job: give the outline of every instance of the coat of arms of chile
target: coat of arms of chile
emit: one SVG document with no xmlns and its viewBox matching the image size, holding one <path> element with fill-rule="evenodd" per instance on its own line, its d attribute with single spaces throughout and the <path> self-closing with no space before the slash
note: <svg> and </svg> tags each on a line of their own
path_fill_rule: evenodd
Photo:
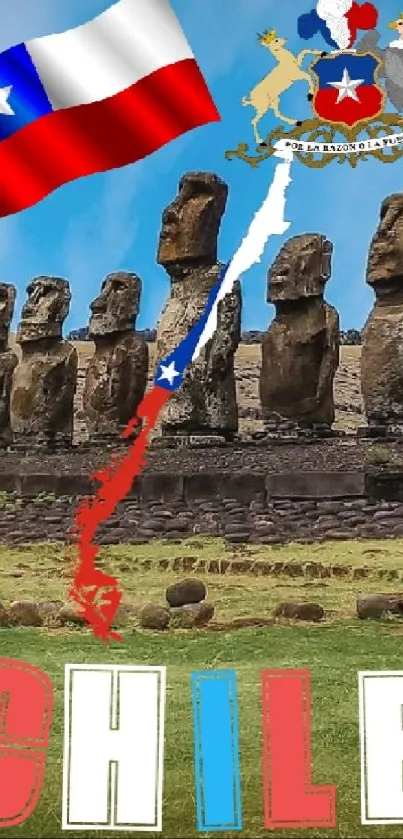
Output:
<svg viewBox="0 0 403 839">
<path fill-rule="evenodd" d="M 323 50 L 303 48 L 297 55 L 288 48 L 286 38 L 272 28 L 258 35 L 258 44 L 270 53 L 276 64 L 243 98 L 241 104 L 251 110 L 251 130 L 256 146 L 256 154 L 250 153 L 248 143 L 240 143 L 237 149 L 225 152 L 227 160 L 237 157 L 254 167 L 287 145 L 299 160 L 312 168 L 322 168 L 335 159 L 355 167 L 359 159 L 375 156 L 385 162 L 393 162 L 403 155 L 403 14 L 387 22 L 393 39 L 381 47 L 381 36 L 377 29 L 379 18 L 378 9 L 371 3 L 358 4 L 349 0 L 318 0 L 317 8 L 299 17 L 296 27 L 300 40 L 322 39 Z M 298 83 L 301 93 L 299 113 L 293 115 L 286 112 L 283 94 Z M 262 136 L 262 126 L 269 115 L 276 118 L 276 127 L 266 136 Z M 387 103 L 394 109 L 386 112 Z"/>
</svg>

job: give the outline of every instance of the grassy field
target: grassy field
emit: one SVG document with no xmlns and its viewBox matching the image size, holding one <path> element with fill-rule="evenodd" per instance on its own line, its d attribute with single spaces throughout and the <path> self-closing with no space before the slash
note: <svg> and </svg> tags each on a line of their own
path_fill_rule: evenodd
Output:
<svg viewBox="0 0 403 839">
<path fill-rule="evenodd" d="M 326 543 L 311 546 L 259 547 L 227 551 L 222 540 L 190 539 L 180 544 L 164 543 L 103 549 L 101 563 L 121 579 L 127 603 L 133 605 L 133 614 L 122 630 L 122 641 L 108 646 L 96 641 L 89 630 L 48 627 L 0 629 L 0 655 L 28 661 L 44 669 L 54 680 L 56 705 L 44 786 L 37 810 L 22 826 L 3 831 L 7 837 L 61 837 L 62 723 L 64 665 L 68 663 L 107 663 L 167 665 L 167 703 L 164 782 L 163 837 L 197 837 L 193 765 L 193 746 L 190 677 L 192 671 L 210 669 L 236 669 L 238 680 L 241 759 L 244 837 L 262 837 L 268 834 L 263 825 L 261 765 L 260 670 L 268 668 L 310 668 L 312 693 L 312 717 L 313 783 L 337 785 L 337 829 L 310 831 L 310 837 L 403 837 L 403 827 L 361 826 L 357 670 L 402 669 L 402 623 L 397 619 L 361 622 L 355 616 L 355 599 L 358 591 L 396 591 L 400 584 L 403 550 L 403 541 Z M 220 633 L 207 630 L 154 633 L 139 630 L 136 608 L 150 600 L 164 604 L 164 587 L 184 574 L 173 570 L 183 556 L 198 556 L 206 569 L 213 560 L 245 558 L 254 564 L 254 574 L 217 574 L 195 571 L 208 585 L 208 597 L 216 606 L 216 620 L 229 623 Z M 1 598 L 6 603 L 15 598 L 48 599 L 65 598 L 68 586 L 61 546 L 50 544 L 0 550 Z M 296 598 L 320 602 L 326 610 L 326 620 L 320 624 L 298 624 L 283 621 L 263 628 L 231 629 L 231 619 L 242 616 L 270 616 L 277 602 Z M 293 580 L 285 571 L 291 562 L 306 571 Z M 316 565 L 332 575 L 312 579 L 312 570 Z M 276 563 L 275 573 L 257 573 L 269 562 Z M 98 831 L 87 835 L 111 837 L 117 833 Z M 305 835 L 299 830 L 278 833 L 291 837 Z M 359 580 L 360 569 L 369 568 L 369 577 Z M 165 572 L 160 567 L 161 559 L 169 563 Z M 335 573 L 344 565 L 345 577 Z M 68 831 L 72 837 L 84 834 Z"/>
</svg>

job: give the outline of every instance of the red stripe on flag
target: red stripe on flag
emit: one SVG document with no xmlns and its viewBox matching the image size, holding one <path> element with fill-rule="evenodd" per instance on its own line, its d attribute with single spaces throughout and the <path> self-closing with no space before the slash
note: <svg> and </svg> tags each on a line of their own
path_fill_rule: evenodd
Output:
<svg viewBox="0 0 403 839">
<path fill-rule="evenodd" d="M 310 672 L 306 670 L 268 670 L 261 673 L 262 693 L 263 768 L 263 781 L 265 825 L 268 829 L 288 828 L 292 829 L 330 827 L 336 827 L 336 788 L 332 786 L 312 786 L 310 715 Z"/>
<path fill-rule="evenodd" d="M 102 101 L 53 112 L 26 126 L 0 143 L 0 218 L 20 211 L 38 202 L 62 185 L 78 178 L 128 165 L 147 156 L 179 136 L 201 125 L 221 120 L 199 67 L 194 59 L 186 59 L 156 71 L 115 96 Z"/>
</svg>

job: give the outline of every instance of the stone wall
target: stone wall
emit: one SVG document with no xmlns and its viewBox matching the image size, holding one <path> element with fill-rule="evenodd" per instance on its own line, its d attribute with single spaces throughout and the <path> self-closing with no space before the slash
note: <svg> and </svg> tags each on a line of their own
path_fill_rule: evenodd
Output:
<svg viewBox="0 0 403 839">
<path fill-rule="evenodd" d="M 181 476 L 165 473 L 143 475 L 135 484 L 130 494 L 119 506 L 116 512 L 97 532 L 97 542 L 104 545 L 146 542 L 155 538 L 182 539 L 192 535 L 224 537 L 229 544 L 259 543 L 268 545 L 299 541 L 308 543 L 328 539 L 363 539 L 403 537 L 403 474 L 397 475 L 387 483 L 356 473 L 305 473 L 229 475 L 224 473 Z M 68 541 L 78 499 L 94 489 L 85 476 L 29 475 L 21 476 L 2 473 L 1 478 L 0 543 L 16 544 L 35 541 Z"/>
</svg>

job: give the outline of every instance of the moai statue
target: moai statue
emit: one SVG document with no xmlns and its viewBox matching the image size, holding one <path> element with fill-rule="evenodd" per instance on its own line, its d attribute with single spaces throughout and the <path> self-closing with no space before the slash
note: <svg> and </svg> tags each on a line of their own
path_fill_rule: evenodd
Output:
<svg viewBox="0 0 403 839">
<path fill-rule="evenodd" d="M 90 442 L 106 444 L 115 443 L 129 422 L 133 418 L 146 390 L 148 373 L 148 344 L 134 333 L 135 323 L 139 310 L 141 290 L 141 281 L 135 274 L 127 272 L 116 272 L 108 275 L 102 285 L 100 296 L 91 305 L 91 315 L 89 327 L 89 336 L 95 341 L 95 352 L 87 369 L 83 397 L 83 402 Z M 141 426 L 134 427 L 132 438 L 137 434 Z"/>
<path fill-rule="evenodd" d="M 13 373 L 18 361 L 18 357 L 8 346 L 8 339 L 10 326 L 13 316 L 16 297 L 16 290 L 14 286 L 4 283 L 0 283 L 0 448 L 4 448 L 11 444 L 13 438 L 11 429 L 10 418 L 10 402 L 12 379 Z"/>
<path fill-rule="evenodd" d="M 62 447 L 71 445 L 73 433 L 73 403 L 77 380 L 78 356 L 74 347 L 62 338 L 62 328 L 69 311 L 71 296 L 69 284 L 65 279 L 41 276 L 34 279 L 27 287 L 28 300 L 23 307 L 17 334 L 17 341 L 21 347 L 22 357 L 14 373 L 11 397 L 11 421 L 16 447 L 38 446 Z"/>
<path fill-rule="evenodd" d="M 268 293 L 267 300 L 276 306 L 276 315 L 265 336 L 262 347 L 262 365 L 260 375 L 260 396 L 264 420 L 269 428 L 293 427 L 300 428 L 331 427 L 335 417 L 333 383 L 339 360 L 339 319 L 336 310 L 323 299 L 324 287 L 331 274 L 331 259 L 333 246 L 324 236 L 317 234 L 307 234 L 291 238 L 281 249 L 268 274 Z"/>
<path fill-rule="evenodd" d="M 383 435 L 389 432 L 403 433 L 403 194 L 394 194 L 385 199 L 381 207 L 379 226 L 371 242 L 367 266 L 366 282 L 374 289 L 376 301 L 364 328 L 361 361 L 361 386 L 365 412 L 368 424 L 370 436 Z"/>
<path fill-rule="evenodd" d="M 167 270 L 171 283 L 171 293 L 162 313 L 157 329 L 157 353 L 159 361 L 164 359 L 188 333 L 204 312 L 209 293 L 218 280 L 223 265 L 217 262 L 217 242 L 220 225 L 227 201 L 228 186 L 213 173 L 188 173 L 181 179 L 177 197 L 163 213 L 157 260 Z M 161 428 L 163 435 L 191 435 L 220 436 L 230 440 L 238 430 L 238 415 L 234 369 L 234 355 L 240 341 L 242 301 L 240 283 L 236 282 L 233 291 L 219 303 L 217 330 L 197 359 L 186 371 L 181 388 L 171 396 L 164 413 Z"/>
</svg>

